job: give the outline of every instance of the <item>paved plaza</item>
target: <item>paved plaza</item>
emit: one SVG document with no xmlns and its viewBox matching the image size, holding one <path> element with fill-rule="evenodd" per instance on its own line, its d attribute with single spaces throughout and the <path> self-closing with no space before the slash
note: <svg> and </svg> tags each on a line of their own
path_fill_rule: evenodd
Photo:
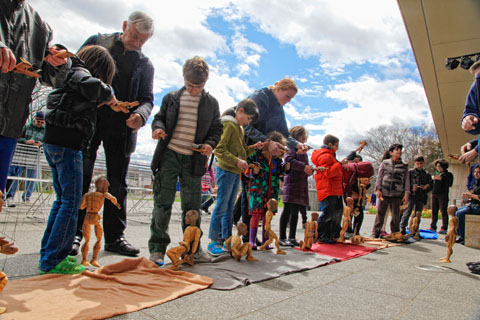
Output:
<svg viewBox="0 0 480 320">
<path fill-rule="evenodd" d="M 480 250 L 459 245 L 455 245 L 451 264 L 441 264 L 438 260 L 446 254 L 444 239 L 441 235 L 439 240 L 423 240 L 417 243 L 380 250 L 362 257 L 250 285 L 230 291 L 208 289 L 150 308 L 112 318 L 144 320 L 161 319 L 380 319 L 480 319 L 480 276 L 470 273 L 465 264 L 470 261 L 480 261 Z M 14 256 L 0 256 L 0 263 L 11 281 L 38 275 L 39 246 L 45 225 L 41 214 L 35 213 L 33 217 L 26 218 L 23 212 L 16 214 L 11 210 L 0 219 L 0 233 L 15 236 L 15 243 L 20 251 Z M 131 243 L 141 249 L 140 256 L 148 258 L 149 219 L 151 203 L 146 202 L 135 212 L 130 212 L 126 237 Z M 180 205 L 176 204 L 170 227 L 170 233 L 174 246 L 182 237 L 179 209 Z M 120 261 L 125 257 L 101 251 L 99 261 L 103 265 Z M 202 247 L 206 247 L 210 215 L 202 215 Z M 366 215 L 362 229 L 362 235 L 369 236 L 374 220 L 374 215 Z M 279 213 L 273 220 L 273 230 L 278 231 Z M 423 219 L 421 228 L 428 228 L 431 219 Z M 304 235 L 300 228 L 297 233 L 298 240 Z"/>
</svg>

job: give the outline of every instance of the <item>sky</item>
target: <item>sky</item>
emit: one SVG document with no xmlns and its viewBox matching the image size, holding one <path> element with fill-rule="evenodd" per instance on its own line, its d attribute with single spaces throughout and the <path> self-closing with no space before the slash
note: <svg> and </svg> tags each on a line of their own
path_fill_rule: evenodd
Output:
<svg viewBox="0 0 480 320">
<path fill-rule="evenodd" d="M 155 68 L 154 94 L 155 106 L 147 125 L 139 131 L 136 151 L 132 159 L 150 161 L 157 143 L 151 137 L 151 121 L 166 93 L 183 86 L 182 67 L 185 60 L 196 55 L 204 57 L 210 66 L 210 76 L 205 89 L 218 99 L 221 111 L 233 106 L 256 90 L 273 84 L 284 77 L 290 77 L 296 81 L 299 91 L 293 100 L 284 107 L 288 126 L 304 125 L 309 133 L 308 144 L 318 149 L 326 133 L 340 137 L 339 156 L 345 155 L 354 148 L 369 129 L 395 122 L 406 123 L 415 126 L 433 122 L 416 64 L 397 3 L 393 0 L 187 0 L 164 1 L 112 0 L 28 0 L 31 4 L 50 25 L 54 31 L 54 43 L 64 44 L 74 53 L 89 36 L 94 34 L 121 31 L 122 23 L 135 10 L 143 10 L 155 20 L 155 34 L 141 49 L 152 61 Z"/>
</svg>

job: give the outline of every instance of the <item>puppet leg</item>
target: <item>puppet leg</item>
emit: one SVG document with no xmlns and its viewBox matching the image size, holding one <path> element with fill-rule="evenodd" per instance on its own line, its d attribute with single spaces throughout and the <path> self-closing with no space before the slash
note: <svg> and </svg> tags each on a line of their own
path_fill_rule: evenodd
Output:
<svg viewBox="0 0 480 320">
<path fill-rule="evenodd" d="M 275 240 L 275 245 L 277 249 L 276 254 L 282 254 L 282 255 L 286 254 L 286 252 L 280 249 L 279 243 L 278 239 L 276 235 L 273 231 L 269 231 L 269 239 Z"/>
<path fill-rule="evenodd" d="M 99 252 L 101 247 L 101 243 L 103 234 L 103 229 L 100 223 L 101 222 L 96 221 L 98 222 L 94 225 L 95 234 L 96 238 L 97 239 L 93 249 L 93 254 L 92 258 L 91 263 L 93 266 L 100 267 L 100 265 L 97 260 Z"/>
<path fill-rule="evenodd" d="M 244 248 L 247 248 L 246 256 L 246 260 L 249 261 L 258 261 L 258 259 L 254 257 L 253 258 L 252 252 L 252 248 L 250 244 L 249 243 L 245 243 L 247 244 L 244 244 Z"/>
<path fill-rule="evenodd" d="M 81 264 L 85 266 L 89 266 L 90 265 L 87 259 L 87 257 L 89 249 L 89 244 L 91 232 L 91 225 L 85 222 L 83 225 L 82 232 L 83 230 L 83 236 L 85 241 L 81 249 L 82 255 L 82 260 Z"/>
</svg>

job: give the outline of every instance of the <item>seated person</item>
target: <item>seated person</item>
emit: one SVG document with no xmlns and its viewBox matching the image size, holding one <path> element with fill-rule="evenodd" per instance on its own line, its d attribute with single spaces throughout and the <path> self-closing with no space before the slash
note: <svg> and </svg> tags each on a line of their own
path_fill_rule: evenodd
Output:
<svg viewBox="0 0 480 320">
<path fill-rule="evenodd" d="M 465 232 L 465 214 L 471 214 L 480 215 L 480 165 L 476 165 L 474 172 L 475 183 L 474 184 L 471 192 L 463 193 L 464 197 L 470 200 L 470 203 L 466 206 L 459 209 L 456 213 L 456 215 L 459 220 L 458 233 L 459 237 L 456 242 L 459 243 L 464 244 Z"/>
</svg>

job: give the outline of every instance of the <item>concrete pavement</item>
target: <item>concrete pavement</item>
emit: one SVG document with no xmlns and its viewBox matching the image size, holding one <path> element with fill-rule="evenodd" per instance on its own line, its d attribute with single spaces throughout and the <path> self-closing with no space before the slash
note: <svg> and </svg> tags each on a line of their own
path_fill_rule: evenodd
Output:
<svg viewBox="0 0 480 320">
<path fill-rule="evenodd" d="M 470 273 L 465 264 L 470 261 L 480 261 L 480 250 L 455 245 L 451 264 L 443 264 L 438 261 L 447 254 L 442 235 L 440 240 L 423 240 L 417 243 L 384 249 L 359 258 L 277 278 L 230 291 L 204 290 L 161 305 L 112 318 L 119 319 L 289 319 L 480 319 L 480 276 Z M 0 219 L 0 233 L 9 236 L 14 235 L 19 252 L 14 256 L 0 256 L 0 263 L 11 281 L 38 274 L 39 246 L 45 223 L 38 219 L 25 219 L 22 213 L 18 216 L 12 211 Z M 150 209 L 148 204 L 138 212 L 130 214 L 126 236 L 131 243 L 141 249 L 141 256 L 148 258 L 149 219 Z M 177 245 L 182 236 L 178 203 L 171 220 L 170 231 L 173 245 Z M 102 250 L 98 261 L 103 265 L 123 260 L 123 256 L 111 254 Z M 366 215 L 362 229 L 362 235 L 369 236 L 373 224 L 374 215 Z M 210 216 L 202 215 L 203 243 L 206 248 Z M 279 213 L 274 219 L 273 229 L 278 231 Z M 422 219 L 422 228 L 428 228 L 430 219 Z M 297 240 L 304 235 L 300 228 L 297 233 Z"/>
</svg>

